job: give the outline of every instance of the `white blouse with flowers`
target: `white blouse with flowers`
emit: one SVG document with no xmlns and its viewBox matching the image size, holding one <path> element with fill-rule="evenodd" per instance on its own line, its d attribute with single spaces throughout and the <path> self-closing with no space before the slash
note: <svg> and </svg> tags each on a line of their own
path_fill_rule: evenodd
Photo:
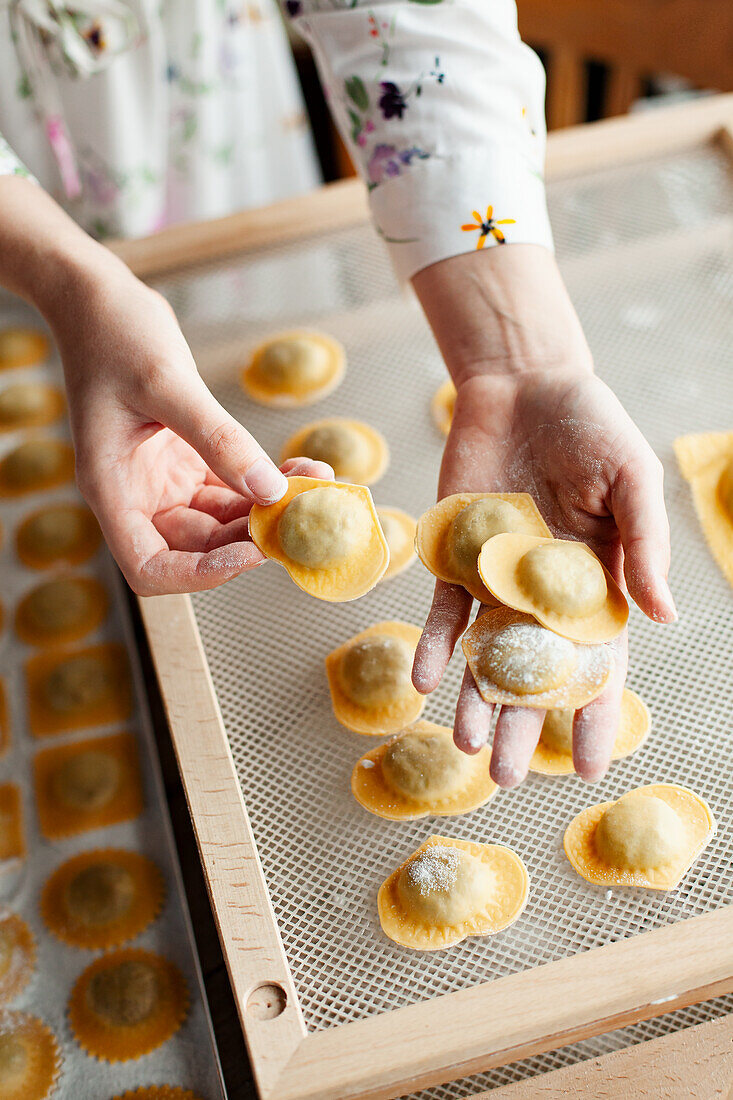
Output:
<svg viewBox="0 0 733 1100">
<path fill-rule="evenodd" d="M 310 189 L 317 184 L 318 173 L 285 33 L 271 0 L 75 0 L 0 0 L 0 131 L 0 173 L 30 171 L 84 227 L 97 235 L 140 235 L 176 221 L 219 215 Z M 544 74 L 538 58 L 519 40 L 514 0 L 282 0 L 283 13 L 312 46 L 332 112 L 368 188 L 375 227 L 388 245 L 398 274 L 405 279 L 430 263 L 468 250 L 512 242 L 552 244 L 544 194 Z"/>
</svg>

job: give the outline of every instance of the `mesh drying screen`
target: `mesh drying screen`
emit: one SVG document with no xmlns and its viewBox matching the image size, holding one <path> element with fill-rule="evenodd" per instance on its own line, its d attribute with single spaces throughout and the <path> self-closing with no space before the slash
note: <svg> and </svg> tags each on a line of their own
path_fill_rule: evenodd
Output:
<svg viewBox="0 0 733 1100">
<path fill-rule="evenodd" d="M 640 754 L 614 764 L 607 778 L 591 790 L 578 779 L 532 776 L 515 792 L 499 795 L 481 810 L 462 818 L 387 824 L 356 806 L 347 789 L 354 760 L 374 742 L 342 729 L 332 716 L 323 666 L 324 655 L 355 632 L 383 618 L 421 622 L 430 602 L 432 580 L 419 563 L 354 604 L 330 605 L 308 598 L 273 563 L 193 601 L 290 964 L 309 1028 L 323 1028 L 524 969 L 720 907 L 733 901 L 730 867 L 733 606 L 730 591 L 705 548 L 687 491 L 674 466 L 671 441 L 682 432 L 729 428 L 733 404 L 731 218 L 733 191 L 727 160 L 712 149 L 551 184 L 550 201 L 561 265 L 602 374 L 630 410 L 664 462 L 674 549 L 673 581 L 681 623 L 665 630 L 632 613 L 630 682 L 653 710 L 654 732 Z M 381 244 L 366 226 L 271 248 L 169 278 L 158 285 L 172 301 L 216 396 L 275 454 L 296 426 L 325 415 L 356 415 L 384 431 L 392 451 L 391 466 L 374 491 L 376 501 L 418 514 L 432 503 L 442 443 L 428 415 L 430 398 L 446 373 L 416 303 L 396 288 Z M 433 830 L 469 839 L 503 841 L 523 855 L 532 876 L 531 899 L 520 922 L 493 939 L 472 941 L 437 954 L 410 953 L 383 938 L 376 918 L 375 895 L 382 878 Z M 588 802 L 610 798 L 639 783 L 669 780 L 692 786 L 710 802 L 719 821 L 718 835 L 675 892 L 595 889 L 576 877 L 560 849 L 564 825 Z M 267 411 L 247 401 L 236 379 L 250 345 L 279 328 L 320 326 L 346 343 L 350 366 L 341 388 L 312 411 Z M 672 1016 L 672 1024 L 652 1023 L 471 1080 L 484 1087 L 608 1049 L 732 1006 L 724 1000 Z M 455 659 L 438 691 L 427 702 L 425 717 L 449 725 L 462 666 Z"/>
</svg>

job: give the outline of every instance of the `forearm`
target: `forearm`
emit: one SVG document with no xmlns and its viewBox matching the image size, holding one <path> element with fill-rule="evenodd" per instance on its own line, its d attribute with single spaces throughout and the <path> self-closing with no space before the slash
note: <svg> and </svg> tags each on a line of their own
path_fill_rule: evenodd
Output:
<svg viewBox="0 0 733 1100">
<path fill-rule="evenodd" d="M 78 301 L 80 289 L 90 288 L 99 281 L 122 276 L 128 271 L 120 261 L 77 226 L 53 200 L 39 186 L 21 176 L 0 176 L 0 284 L 35 305 L 53 325 L 56 317 L 62 317 L 72 302 Z"/>
<path fill-rule="evenodd" d="M 539 245 L 516 244 L 455 256 L 427 267 L 413 276 L 412 282 L 456 385 L 477 373 L 509 375 L 559 369 L 592 371 L 592 358 L 579 321 L 552 253 Z"/>
</svg>

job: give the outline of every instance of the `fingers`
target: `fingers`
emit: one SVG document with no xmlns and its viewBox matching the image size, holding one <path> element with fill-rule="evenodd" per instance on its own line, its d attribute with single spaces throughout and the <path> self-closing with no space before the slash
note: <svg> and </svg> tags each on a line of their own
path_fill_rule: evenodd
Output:
<svg viewBox="0 0 733 1100">
<path fill-rule="evenodd" d="M 621 712 L 621 702 L 627 667 L 628 637 L 625 633 L 613 643 L 615 667 L 611 681 L 603 693 L 595 700 L 576 712 L 573 724 L 573 762 L 576 773 L 589 782 L 595 782 L 602 778 L 608 769 L 615 740 L 618 732 Z"/>
<path fill-rule="evenodd" d="M 235 542 L 206 551 L 196 550 L 170 549 L 163 535 L 140 510 L 130 509 L 105 513 L 100 519 L 104 536 L 130 587 L 138 596 L 199 591 L 216 587 L 233 577 L 262 563 L 264 557 L 251 542 Z"/>
<path fill-rule="evenodd" d="M 250 497 L 262 504 L 270 504 L 280 499 L 287 490 L 287 480 L 248 431 L 218 403 L 198 375 L 191 373 L 182 385 L 180 373 L 175 375 L 175 385 L 158 387 L 151 391 L 149 397 L 149 413 L 192 446 L 216 476 L 237 492 Z"/>
<path fill-rule="evenodd" d="M 624 552 L 624 573 L 629 593 L 640 608 L 648 617 L 658 622 L 671 623 L 677 619 L 677 612 L 667 579 L 670 562 L 670 534 L 663 494 L 663 470 L 656 458 L 651 452 L 633 464 L 628 464 L 621 468 L 611 489 L 611 509 L 619 531 Z"/>
<path fill-rule="evenodd" d="M 453 734 L 454 743 L 462 751 L 468 754 L 475 754 L 488 742 L 492 715 L 494 707 L 482 698 L 469 667 L 466 665 L 457 703 Z"/>
<path fill-rule="evenodd" d="M 153 518 L 154 526 L 163 537 L 169 549 L 204 553 L 232 542 L 248 541 L 248 517 L 236 518 L 229 523 L 223 524 L 204 512 L 181 505 L 156 514 Z"/>
<path fill-rule="evenodd" d="M 194 495 L 191 500 L 191 508 L 207 513 L 220 523 L 225 524 L 248 515 L 252 504 L 251 496 L 245 497 L 231 489 L 216 483 L 219 479 L 211 478 Z M 287 476 L 304 476 L 333 481 L 334 475 L 333 470 L 325 463 L 303 458 L 295 458 L 287 461 L 279 468 Z"/>
<path fill-rule="evenodd" d="M 546 711 L 536 709 L 502 706 L 498 717 L 494 734 L 490 770 L 491 777 L 501 788 L 508 789 L 516 787 L 523 781 L 527 774 L 531 758 L 539 738 Z"/>
<path fill-rule="evenodd" d="M 331 466 L 324 462 L 303 457 L 296 457 L 288 460 L 281 465 L 280 469 L 287 476 L 304 476 L 324 480 L 334 480 L 335 475 Z"/>
<path fill-rule="evenodd" d="M 264 558 L 251 542 L 230 543 L 207 553 L 191 553 L 166 549 L 144 562 L 134 582 L 128 578 L 128 582 L 136 593 L 142 595 L 189 593 L 208 590 L 219 586 L 234 577 L 261 564 Z"/>
<path fill-rule="evenodd" d="M 468 623 L 472 601 L 471 595 L 461 587 L 437 579 L 432 605 L 424 628 L 416 649 L 412 674 L 413 685 L 420 694 L 428 694 L 438 686 L 458 640 Z"/>
</svg>

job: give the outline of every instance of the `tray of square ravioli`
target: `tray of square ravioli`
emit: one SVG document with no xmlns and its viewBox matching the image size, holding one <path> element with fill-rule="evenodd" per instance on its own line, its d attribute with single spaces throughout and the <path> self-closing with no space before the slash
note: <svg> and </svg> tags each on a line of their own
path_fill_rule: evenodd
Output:
<svg viewBox="0 0 733 1100">
<path fill-rule="evenodd" d="M 733 634 L 729 587 L 709 553 L 671 447 L 679 435 L 730 428 L 721 412 L 733 408 L 728 311 L 733 287 L 724 232 L 687 232 L 685 217 L 719 218 L 733 199 L 728 166 L 698 155 L 557 183 L 550 194 L 559 258 L 604 381 L 609 384 L 662 458 L 674 549 L 670 582 L 681 614 L 678 625 L 660 628 L 631 607 L 629 686 L 651 713 L 651 730 L 631 754 L 617 758 L 602 781 L 590 787 L 574 776 L 531 774 L 516 791 L 502 792 L 458 816 L 381 817 L 355 800 L 349 787 L 357 762 L 376 754 L 394 733 L 370 739 L 345 727 L 334 712 L 325 666 L 327 656 L 368 629 L 389 621 L 420 626 L 429 608 L 435 578 L 420 561 L 348 604 L 312 599 L 272 562 L 213 591 L 192 596 L 192 604 L 303 1016 L 311 1033 L 459 991 L 721 908 L 733 902 L 733 883 L 724 871 L 729 859 L 733 710 L 729 676 Z M 289 438 L 323 419 L 357 420 L 380 431 L 389 446 L 390 464 L 371 490 L 376 509 L 390 506 L 418 519 L 433 507 L 444 438 L 432 419 L 431 400 L 446 378 L 444 365 L 414 300 L 398 292 L 381 245 L 366 226 L 273 245 L 166 276 L 157 282 L 176 308 L 202 373 L 217 396 L 277 460 Z M 375 903 L 381 884 L 434 833 L 473 844 L 500 844 L 517 852 L 533 883 L 517 921 L 486 938 L 471 934 L 447 951 L 408 950 L 383 935 Z M 561 848 L 565 829 L 582 811 L 648 784 L 675 784 L 692 790 L 709 804 L 719 828 L 673 890 L 595 885 L 578 876 Z M 265 408 L 249 399 L 238 381 L 251 349 L 284 331 L 315 331 L 334 337 L 346 350 L 347 366 L 339 387 L 308 408 Z M 438 689 L 427 698 L 418 720 L 449 729 L 465 661 L 459 646 Z M 512 1079 L 497 1069 L 470 1083 L 428 1090 L 434 1100 L 450 1100 Z M 622 1044 L 619 1037 L 580 1044 L 578 1052 L 533 1058 L 528 1073 Z M 527 486 L 543 524 L 550 512 L 533 485 L 521 481 L 529 450 L 519 447 L 511 457 L 511 486 Z M 568 642 L 571 648 L 608 648 L 608 642 Z M 700 318 L 704 318 L 705 354 L 700 354 Z M 616 241 L 606 241 L 610 215 Z M 361 767 L 367 783 L 378 769 Z M 385 804 L 398 801 L 380 787 Z"/>
<path fill-rule="evenodd" d="M 151 1081 L 181 1081 L 195 1091 L 181 1091 L 182 1100 L 214 1100 L 221 1095 L 218 1070 L 138 666 L 125 594 L 95 518 L 72 484 L 74 467 L 59 356 L 44 334 L 17 322 L 30 316 L 27 307 L 0 302 L 0 823 L 0 1097 L 4 1100 L 50 1100 L 57 1097 L 96 1100 Z"/>
</svg>

